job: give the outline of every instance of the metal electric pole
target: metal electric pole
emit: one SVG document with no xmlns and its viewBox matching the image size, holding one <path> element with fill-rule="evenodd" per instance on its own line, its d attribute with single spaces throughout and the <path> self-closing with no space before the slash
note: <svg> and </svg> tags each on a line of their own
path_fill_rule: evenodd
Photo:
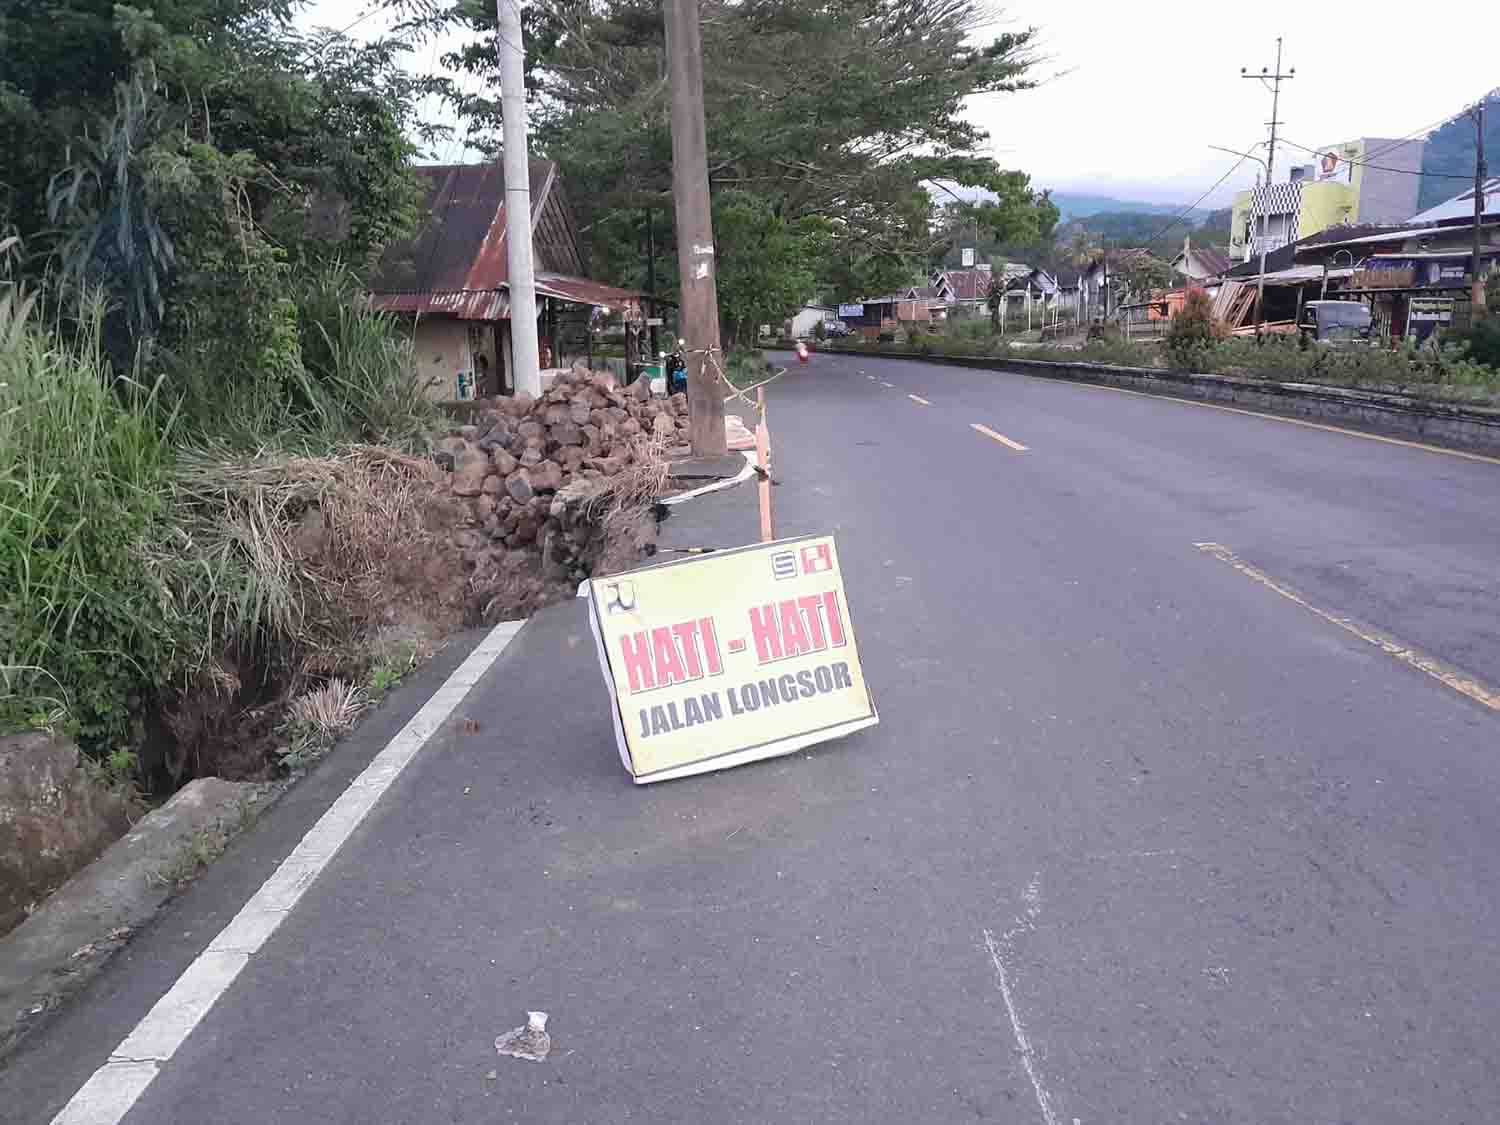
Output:
<svg viewBox="0 0 1500 1125">
<path fill-rule="evenodd" d="M 524 55 L 519 0 L 496 0 L 502 97 L 503 131 L 503 163 L 512 373 L 513 390 L 537 396 L 541 393 L 529 178 L 529 153 L 524 84 Z"/>
<path fill-rule="evenodd" d="M 1487 174 L 1485 151 L 1484 122 L 1486 97 L 1481 99 L 1470 113 L 1475 123 L 1477 144 L 1475 165 L 1474 214 L 1471 272 L 1472 279 L 1471 302 L 1471 323 L 1486 314 L 1486 288 L 1481 265 L 1481 229 L 1486 200 L 1485 189 Z"/>
<path fill-rule="evenodd" d="M 673 188 L 680 281 L 679 324 L 688 376 L 689 432 L 693 455 L 700 457 L 723 456 L 727 451 L 723 404 L 724 386 L 719 376 L 722 367 L 715 271 L 715 257 L 707 163 L 706 132 L 703 99 L 703 70 L 699 0 L 665 0 L 665 23 L 671 93 L 671 127 L 673 158 Z"/>
<path fill-rule="evenodd" d="M 1285 73 L 1281 71 L 1283 38 L 1278 36 L 1276 61 L 1274 73 L 1264 66 L 1259 74 L 1251 74 L 1246 67 L 1241 67 L 1241 77 L 1259 80 L 1270 89 L 1273 95 L 1273 105 L 1272 118 L 1268 123 L 1270 130 L 1268 153 L 1265 163 L 1266 178 L 1263 190 L 1265 197 L 1269 198 L 1272 181 L 1279 115 L 1279 96 L 1281 83 L 1295 77 L 1295 67 Z M 1257 338 L 1261 335 L 1263 323 L 1264 295 L 1267 250 L 1266 245 L 1269 226 L 1266 216 L 1258 216 L 1254 219 L 1266 227 L 1261 236 L 1259 277 L 1255 307 L 1255 323 Z M 1263 193 L 1258 190 L 1257 197 Z"/>
</svg>

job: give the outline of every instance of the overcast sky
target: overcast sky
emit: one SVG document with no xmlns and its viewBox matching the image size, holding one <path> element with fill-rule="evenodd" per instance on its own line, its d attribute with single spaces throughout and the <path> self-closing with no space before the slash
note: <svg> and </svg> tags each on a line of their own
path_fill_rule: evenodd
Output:
<svg viewBox="0 0 1500 1125">
<path fill-rule="evenodd" d="M 1382 0 L 1334 4 L 1321 0 L 1265 0 L 1249 6 L 1170 0 L 1141 4 L 1008 0 L 1003 9 L 1013 25 L 1039 27 L 1053 79 L 1034 92 L 986 98 L 971 111 L 992 135 L 998 162 L 1030 172 L 1037 186 L 1090 191 L 1160 202 L 1192 202 L 1236 162 L 1208 145 L 1244 150 L 1266 137 L 1272 97 L 1260 82 L 1240 79 L 1239 67 L 1274 67 L 1277 34 L 1284 35 L 1284 68 L 1295 67 L 1298 76 L 1282 87 L 1282 137 L 1314 148 L 1362 136 L 1401 137 L 1438 122 L 1500 85 L 1500 4 L 1479 0 L 1431 6 Z M 1234 189 L 1253 185 L 1256 168 L 1249 161 L 1204 205 L 1226 205 Z M 1290 163 L 1310 163 L 1312 156 L 1296 148 L 1278 148 L 1278 181 Z"/>
<path fill-rule="evenodd" d="M 996 8 L 1010 25 L 1039 27 L 1048 79 L 1038 91 L 977 99 L 969 112 L 990 132 L 1000 165 L 1031 172 L 1035 186 L 1167 203 L 1192 203 L 1235 163 L 1236 158 L 1209 148 L 1212 144 L 1243 151 L 1265 138 L 1272 97 L 1260 82 L 1239 78 L 1239 67 L 1273 66 L 1278 33 L 1285 36 L 1283 67 L 1296 67 L 1297 77 L 1282 87 L 1282 138 L 1298 145 L 1320 147 L 1362 136 L 1402 137 L 1440 122 L 1500 83 L 1500 4 L 1478 0 L 1429 8 L 1383 0 L 1352 4 L 1307 0 L 1265 0 L 1247 9 L 1186 0 L 1131 4 L 1093 0 L 1009 0 Z M 369 0 L 315 0 L 300 23 L 345 27 L 369 10 Z M 1234 190 L 1254 184 L 1256 166 L 1247 160 L 1203 206 L 1226 206 Z M 409 55 L 409 68 L 425 72 L 450 44 L 426 44 Z M 1289 146 L 1278 148 L 1278 180 L 1291 163 L 1311 163 L 1311 154 Z M 362 21 L 351 34 L 373 33 L 381 27 L 379 16 Z M 457 143 L 436 157 L 456 161 L 463 149 Z"/>
</svg>

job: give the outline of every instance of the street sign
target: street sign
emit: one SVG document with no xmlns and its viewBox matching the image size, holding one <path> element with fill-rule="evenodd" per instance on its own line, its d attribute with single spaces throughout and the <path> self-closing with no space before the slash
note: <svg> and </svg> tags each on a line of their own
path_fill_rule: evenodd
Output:
<svg viewBox="0 0 1500 1125">
<path fill-rule="evenodd" d="M 1408 324 L 1424 323 L 1451 324 L 1455 299 L 1449 298 L 1411 297 L 1408 304 Z"/>
<path fill-rule="evenodd" d="M 832 536 L 809 536 L 728 550 L 589 581 L 590 617 L 612 703 L 612 713 L 622 761 L 637 785 L 711 771 L 799 750 L 876 724 L 878 717 L 862 672 Z"/>
</svg>

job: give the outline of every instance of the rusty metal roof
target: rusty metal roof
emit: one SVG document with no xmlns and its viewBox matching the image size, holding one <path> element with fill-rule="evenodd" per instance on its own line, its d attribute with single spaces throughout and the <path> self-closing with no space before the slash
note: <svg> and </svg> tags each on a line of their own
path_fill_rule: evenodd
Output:
<svg viewBox="0 0 1500 1125">
<path fill-rule="evenodd" d="M 539 272 L 536 276 L 536 290 L 538 295 L 549 296 L 566 302 L 618 309 L 629 306 L 638 306 L 644 294 L 639 291 L 610 286 L 587 279 L 551 272 Z"/>
<path fill-rule="evenodd" d="M 426 185 L 424 207 L 427 217 L 415 239 L 387 249 L 370 285 L 372 307 L 382 311 L 418 315 L 440 314 L 468 320 L 497 320 L 509 317 L 508 262 L 505 241 L 505 195 L 502 164 L 421 166 L 414 170 Z M 559 255 L 549 242 L 537 247 L 536 293 L 570 303 L 616 308 L 638 306 L 642 294 L 547 268 L 549 247 L 553 259 Z M 534 237 L 538 220 L 554 191 L 559 191 L 556 165 L 549 161 L 533 160 L 529 165 Z M 553 264 L 572 264 L 578 260 L 574 253 Z"/>
<path fill-rule="evenodd" d="M 415 238 L 388 247 L 370 283 L 373 306 L 389 311 L 446 313 L 466 318 L 492 319 L 505 314 L 494 310 L 497 299 L 502 305 L 509 272 L 505 244 L 505 190 L 502 164 L 493 162 L 484 164 L 421 166 L 412 170 L 424 182 L 423 222 Z M 529 167 L 533 220 L 546 203 L 547 195 L 556 179 L 556 165 L 547 160 L 532 160 Z"/>
</svg>

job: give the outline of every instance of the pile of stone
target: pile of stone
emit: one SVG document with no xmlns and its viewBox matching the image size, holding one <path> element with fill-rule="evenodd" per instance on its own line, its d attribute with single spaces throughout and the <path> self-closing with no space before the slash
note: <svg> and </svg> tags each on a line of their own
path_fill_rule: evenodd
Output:
<svg viewBox="0 0 1500 1125">
<path fill-rule="evenodd" d="M 589 570 L 587 555 L 597 552 L 595 530 L 582 515 L 598 516 L 597 506 L 588 503 L 624 474 L 647 469 L 646 462 L 676 451 L 685 440 L 689 414 L 685 394 L 654 398 L 645 379 L 620 389 L 611 375 L 575 370 L 560 376 L 538 400 L 524 394 L 490 400 L 475 416 L 476 424 L 456 427 L 437 444 L 436 461 L 451 472 L 448 486 L 469 512 L 468 527 L 455 534 L 453 542 L 471 558 L 497 546 L 512 550 L 541 549 L 551 577 L 581 576 Z"/>
</svg>

